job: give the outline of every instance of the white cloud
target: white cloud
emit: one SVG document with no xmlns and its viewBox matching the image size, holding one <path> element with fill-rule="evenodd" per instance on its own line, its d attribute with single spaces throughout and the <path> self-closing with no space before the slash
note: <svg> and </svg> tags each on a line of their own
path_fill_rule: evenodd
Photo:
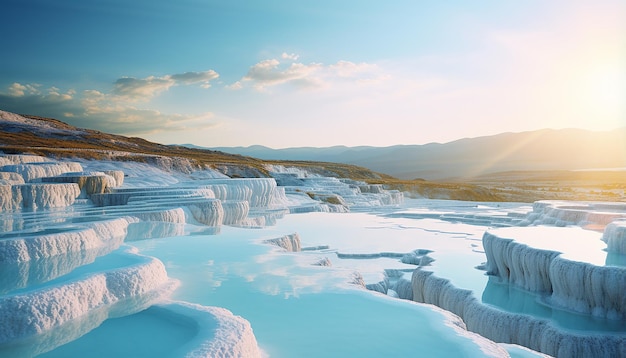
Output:
<svg viewBox="0 0 626 358">
<path fill-rule="evenodd" d="M 382 83 L 382 82 L 390 79 L 392 76 L 384 72 L 377 64 L 363 63 L 356 63 L 349 61 L 341 60 L 336 63 L 328 66 L 328 76 L 340 80 L 355 83 L 358 85 L 364 85 L 368 86 Z"/>
<path fill-rule="evenodd" d="M 295 80 L 301 80 L 311 76 L 316 71 L 321 68 L 321 64 L 314 64 L 307 65 L 300 63 L 293 63 L 284 69 L 279 68 L 280 62 L 275 59 L 263 61 L 253 66 L 243 80 L 256 82 L 259 87 L 268 86 L 280 84 Z"/>
<path fill-rule="evenodd" d="M 35 84 L 26 84 L 24 85 L 16 82 L 11 85 L 8 89 L 11 96 L 20 97 L 20 96 L 24 96 L 28 94 L 39 94 L 40 92 L 38 88 L 41 85 Z"/>
<path fill-rule="evenodd" d="M 357 63 L 341 60 L 334 64 L 328 66 L 330 71 L 334 72 L 337 76 L 347 78 L 359 76 L 359 75 L 374 72 L 378 70 L 376 65 L 372 64 L 364 63 Z"/>
<path fill-rule="evenodd" d="M 199 72 L 187 72 L 179 74 L 167 75 L 161 77 L 151 76 L 141 79 L 130 77 L 123 77 L 118 79 L 114 84 L 113 93 L 127 100 L 134 101 L 147 100 L 157 95 L 162 92 L 167 91 L 170 87 L 178 85 L 188 85 L 199 84 L 203 88 L 210 88 L 210 81 L 218 78 L 219 74 L 213 70 Z"/>
<path fill-rule="evenodd" d="M 131 100 L 135 100 L 148 99 L 168 89 L 174 85 L 174 81 L 165 77 L 160 78 L 152 76 L 143 79 L 139 79 L 130 77 L 124 77 L 117 80 L 114 84 L 113 93 Z"/>
<path fill-rule="evenodd" d="M 16 82 L 8 87 L 8 94 L 3 95 L 6 97 L 15 99 L 22 98 L 38 98 L 43 103 L 54 104 L 54 103 L 72 100 L 76 92 L 70 89 L 64 93 L 58 88 L 53 86 L 47 89 L 45 94 L 40 90 L 41 84 L 21 84 Z"/>
<path fill-rule="evenodd" d="M 55 87 L 52 87 L 48 89 L 48 93 L 46 96 L 49 100 L 54 101 L 67 101 L 72 100 L 76 92 L 74 91 L 76 90 L 71 89 L 64 93 L 61 93 L 59 89 Z"/>
<path fill-rule="evenodd" d="M 85 90 L 82 96 L 81 105 L 84 110 L 83 116 L 91 122 L 97 121 L 99 129 L 115 133 L 129 135 L 152 134 L 167 131 L 167 132 L 187 130 L 201 130 L 215 125 L 213 113 L 208 112 L 198 115 L 168 114 L 159 111 L 141 108 L 118 101 L 116 96 L 112 96 L 95 90 Z"/>
<path fill-rule="evenodd" d="M 280 58 L 285 61 L 274 59 L 264 60 L 252 66 L 244 77 L 229 88 L 241 88 L 247 83 L 258 90 L 263 91 L 270 87 L 286 84 L 290 84 L 296 87 L 305 89 L 330 87 L 340 81 L 360 84 L 373 83 L 387 78 L 375 64 L 357 63 L 342 60 L 330 65 L 326 65 L 319 63 L 312 63 L 308 64 L 293 62 L 299 57 L 296 55 L 283 53 Z"/>
<path fill-rule="evenodd" d="M 269 59 L 260 62 L 252 66 L 246 75 L 242 78 L 242 82 L 247 82 L 252 83 L 255 88 L 259 90 L 263 90 L 267 87 L 286 83 L 290 82 L 301 85 L 305 85 L 308 83 L 314 84 L 312 76 L 321 66 L 320 64 L 313 64 L 307 65 L 299 63 L 291 63 L 288 67 L 280 66 L 280 61 L 276 59 Z"/>
<path fill-rule="evenodd" d="M 219 78 L 219 74 L 213 70 L 209 70 L 202 72 L 186 72 L 181 74 L 177 74 L 166 76 L 177 83 L 188 85 L 198 83 L 200 83 L 204 85 L 209 83 L 209 81 Z"/>
<path fill-rule="evenodd" d="M 13 83 L 9 88 L 9 93 L 13 96 L 19 97 L 20 96 L 24 96 L 27 88 L 19 83 Z"/>
<path fill-rule="evenodd" d="M 230 85 L 228 85 L 224 86 L 228 89 L 233 90 L 239 90 L 243 88 L 243 86 L 241 82 L 239 81 L 236 82 Z"/>
<path fill-rule="evenodd" d="M 281 58 L 287 60 L 291 60 L 295 61 L 298 60 L 299 57 L 300 56 L 294 53 L 289 54 L 285 52 L 284 51 L 281 55 Z"/>
</svg>

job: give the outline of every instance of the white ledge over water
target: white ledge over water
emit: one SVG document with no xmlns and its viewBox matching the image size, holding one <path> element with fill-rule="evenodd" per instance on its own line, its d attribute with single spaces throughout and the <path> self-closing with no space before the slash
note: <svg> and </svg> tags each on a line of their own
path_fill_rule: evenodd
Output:
<svg viewBox="0 0 626 358">
<path fill-rule="evenodd" d="M 549 294 L 548 303 L 584 314 L 611 319 L 626 319 L 626 267 L 606 265 L 607 259 L 606 243 L 601 240 L 603 234 L 575 227 L 560 228 L 552 227 L 526 227 L 524 228 L 501 228 L 488 231 L 483 237 L 483 245 L 487 258 L 487 273 L 500 277 L 515 285 L 530 291 Z"/>
</svg>

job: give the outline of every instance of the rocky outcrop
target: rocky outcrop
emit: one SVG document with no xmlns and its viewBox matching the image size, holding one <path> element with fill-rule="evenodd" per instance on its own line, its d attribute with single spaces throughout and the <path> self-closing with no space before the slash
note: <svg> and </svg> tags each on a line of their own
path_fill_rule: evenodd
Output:
<svg viewBox="0 0 626 358">
<path fill-rule="evenodd" d="M 297 252 L 301 251 L 301 243 L 300 238 L 298 233 L 294 233 L 277 238 L 273 239 L 265 240 L 264 243 L 271 244 L 280 247 L 289 252 Z"/>
<path fill-rule="evenodd" d="M 481 303 L 470 291 L 457 288 L 445 279 L 437 277 L 432 273 L 418 269 L 414 271 L 412 278 L 413 301 L 436 305 L 459 316 L 465 323 L 468 329 L 496 342 L 510 343 L 519 345 L 557 357 L 619 357 L 626 356 L 626 335 L 592 335 L 559 329 L 547 320 L 527 315 L 508 312 Z"/>
</svg>

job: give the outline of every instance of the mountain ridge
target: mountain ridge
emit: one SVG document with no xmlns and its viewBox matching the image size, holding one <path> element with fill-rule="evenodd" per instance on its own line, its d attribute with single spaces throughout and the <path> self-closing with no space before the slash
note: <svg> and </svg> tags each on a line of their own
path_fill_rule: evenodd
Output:
<svg viewBox="0 0 626 358">
<path fill-rule="evenodd" d="M 435 142 L 419 145 L 399 145 L 384 147 L 362 146 L 354 147 L 338 146 L 317 148 L 313 147 L 300 147 L 276 149 L 258 145 L 246 147 L 213 147 L 207 148 L 234 154 L 246 155 L 265 160 L 290 160 L 296 158 L 303 160 L 330 161 L 358 165 L 402 179 L 412 179 L 419 178 L 431 180 L 470 179 L 481 175 L 506 171 L 559 170 L 578 170 L 585 169 L 626 167 L 626 126 L 609 131 L 593 131 L 573 128 L 559 129 L 544 129 L 522 132 L 508 132 L 487 136 L 460 139 L 444 143 Z"/>
</svg>

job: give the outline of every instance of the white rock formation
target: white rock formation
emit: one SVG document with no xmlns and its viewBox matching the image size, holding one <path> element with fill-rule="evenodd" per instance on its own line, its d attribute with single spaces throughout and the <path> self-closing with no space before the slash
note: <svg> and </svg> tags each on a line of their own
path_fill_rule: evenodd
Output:
<svg viewBox="0 0 626 358">
<path fill-rule="evenodd" d="M 580 226 L 593 225 L 604 226 L 617 219 L 622 218 L 626 218 L 626 203 L 580 202 L 554 201 L 538 201 L 533 204 L 533 212 L 527 216 L 524 225 L 553 225 L 557 226 L 576 225 Z"/>
<path fill-rule="evenodd" d="M 171 237 L 185 236 L 185 224 L 176 223 L 159 221 L 141 221 L 143 222 L 133 223 L 129 225 L 125 242 L 148 239 Z M 182 215 L 183 219 L 185 215 L 183 211 Z"/>
<path fill-rule="evenodd" d="M 521 225 L 525 227 L 503 227 L 489 230 L 483 234 L 483 247 L 488 261 L 480 266 L 493 276 L 503 291 L 486 290 L 477 298 L 474 292 L 456 287 L 449 281 L 421 268 L 414 271 L 411 281 L 413 300 L 436 305 L 462 317 L 468 329 L 497 342 L 517 344 L 557 357 L 626 357 L 626 333 L 621 328 L 626 317 L 626 269 L 622 254 L 624 231 L 622 218 L 626 215 L 626 203 L 587 203 L 546 201 L 535 203 L 533 213 L 496 225 L 477 216 L 468 218 L 480 225 L 493 226 Z M 402 291 L 402 285 L 399 281 L 387 291 L 395 293 Z M 583 323 L 573 325 L 571 316 L 580 316 Z M 414 257 L 406 257 L 407 261 L 418 262 Z M 443 220 L 455 217 L 448 215 Z M 500 309 L 498 300 L 503 301 Z"/>
<path fill-rule="evenodd" d="M 46 157 L 34 155 L 16 154 L 0 154 L 0 163 L 15 164 L 22 164 L 37 163 L 50 162 L 50 159 Z"/>
<path fill-rule="evenodd" d="M 238 225 L 243 222 L 248 216 L 250 206 L 248 201 L 242 201 L 229 200 L 221 202 L 224 212 L 223 225 Z"/>
<path fill-rule="evenodd" d="M 599 234 L 592 232 L 586 232 L 578 228 L 530 227 L 526 228 L 504 228 L 487 231 L 483 237 L 483 245 L 487 258 L 487 273 L 498 276 L 512 284 L 533 292 L 548 294 L 553 305 L 584 314 L 611 319 L 626 319 L 626 267 L 606 266 L 599 262 L 585 262 L 585 256 L 593 257 L 593 248 L 601 243 Z M 538 236 L 543 242 L 538 242 L 532 246 L 524 236 L 534 236 Z M 599 246 L 596 251 L 603 252 L 603 247 Z M 593 246 L 584 246 L 587 240 Z M 568 244 L 577 249 L 572 251 Z M 557 251 L 560 245 L 561 250 Z"/>
<path fill-rule="evenodd" d="M 94 194 L 103 194 L 110 188 L 115 187 L 117 183 L 116 179 L 108 175 L 101 172 L 83 172 L 81 173 L 67 173 L 59 176 L 40 178 L 41 182 L 46 183 L 76 183 L 79 187 L 81 191 L 80 197 L 87 198 Z"/>
<path fill-rule="evenodd" d="M 280 247 L 289 252 L 297 252 L 301 251 L 301 243 L 300 238 L 298 233 L 295 233 L 287 235 L 278 238 L 270 239 L 264 241 L 264 243 L 271 244 Z"/>
<path fill-rule="evenodd" d="M 16 290 L 41 284 L 63 276 L 82 266 L 89 264 L 95 261 L 98 257 L 106 255 L 119 248 L 119 245 L 110 245 L 86 250 L 70 252 L 63 254 L 52 256 L 48 256 L 38 259 L 17 262 L 0 260 L 0 289 L 0 294 L 6 294 Z"/>
<path fill-rule="evenodd" d="M 222 200 L 222 201 L 229 200 L 250 201 L 252 197 L 253 193 L 252 189 L 248 186 L 234 185 L 234 183 L 230 185 L 226 184 L 217 184 L 204 186 L 209 190 L 211 190 L 214 192 L 215 198 Z"/>
<path fill-rule="evenodd" d="M 602 238 L 603 241 L 606 242 L 608 251 L 626 255 L 626 220 L 619 220 L 611 223 L 607 225 L 604 231 Z"/>
<path fill-rule="evenodd" d="M 549 277 L 550 264 L 561 252 L 545 250 L 536 250 L 522 243 L 518 243 L 513 239 L 503 238 L 489 232 L 486 232 L 483 237 L 483 246 L 487 259 L 486 270 L 488 274 L 498 276 L 503 278 L 509 282 L 527 290 L 535 292 L 552 292 L 552 283 Z"/>
<path fill-rule="evenodd" d="M 187 222 L 185 212 L 182 208 L 174 208 L 172 209 L 161 210 L 153 211 L 145 211 L 134 213 L 134 216 L 138 218 L 143 221 L 154 222 L 161 222 L 179 224 L 184 224 Z"/>
<path fill-rule="evenodd" d="M 78 172 L 82 172 L 83 169 L 80 163 L 68 162 L 42 162 L 40 163 L 19 164 L 7 165 L 0 167 L 0 171 L 9 172 L 14 172 L 20 174 L 27 183 L 42 178 L 47 177 L 58 176 L 67 173 Z"/>
<path fill-rule="evenodd" d="M 332 265 L 332 263 L 328 257 L 324 257 L 313 264 L 315 266 L 331 267 Z"/>
<path fill-rule="evenodd" d="M 611 267 L 597 266 L 587 263 L 567 260 L 557 256 L 550 264 L 549 279 L 552 286 L 552 294 L 549 301 L 553 305 L 584 314 L 615 320 L 626 320 L 626 267 Z"/>
<path fill-rule="evenodd" d="M 207 199 L 186 204 L 185 207 L 192 216 L 186 221 L 191 222 L 195 220 L 200 223 L 211 227 L 220 226 L 224 220 L 224 210 L 220 200 L 214 199 Z"/>
<path fill-rule="evenodd" d="M 411 281 L 407 280 L 408 279 L 401 278 L 396 282 L 392 288 L 397 294 L 399 299 L 413 300 L 413 287 Z"/>
<path fill-rule="evenodd" d="M 112 187 L 121 187 L 124 183 L 124 179 L 125 175 L 123 171 L 119 170 L 106 170 L 102 172 L 114 179 L 114 183 L 110 183 Z"/>
<path fill-rule="evenodd" d="M 552 325 L 549 321 L 528 315 L 506 312 L 494 307 L 483 304 L 475 298 L 471 291 L 457 288 L 445 279 L 437 277 L 431 272 L 416 269 L 412 277 L 413 301 L 432 304 L 458 315 L 465 323 L 468 329 L 496 342 L 517 344 L 556 357 L 621 357 L 626 356 L 626 335 L 622 334 L 610 335 L 596 335 L 580 333 L 560 329 Z"/>
<path fill-rule="evenodd" d="M 258 358 L 262 356 L 252 329 L 249 322 L 241 317 L 233 315 L 231 311 L 218 307 L 210 307 L 181 302 L 176 302 L 171 304 L 155 306 L 180 315 L 188 316 L 196 323 L 198 332 L 195 339 L 180 348 L 181 354 L 188 358 L 212 357 L 219 358 L 232 358 L 243 357 Z"/>
<path fill-rule="evenodd" d="M 20 189 L 22 202 L 22 206 L 25 208 L 37 209 L 48 208 L 64 207 L 72 205 L 80 195 L 80 189 L 77 184 L 70 183 L 66 184 L 45 184 L 27 184 L 16 186 Z"/>
<path fill-rule="evenodd" d="M 24 208 L 29 208 L 34 210 L 39 209 L 63 207 L 72 205 L 80 195 L 80 189 L 77 184 L 45 184 L 40 184 L 2 185 L 0 185 L 0 212 L 5 211 L 12 211 Z"/>
<path fill-rule="evenodd" d="M 24 184 L 24 180 L 22 176 L 20 174 L 12 172 L 0 172 L 0 185 L 15 185 Z"/>
<path fill-rule="evenodd" d="M 403 202 L 404 198 L 403 193 L 393 190 L 385 190 L 382 185 L 369 185 L 364 182 L 347 179 L 340 179 L 332 177 L 323 177 L 299 168 L 289 168 L 274 165 L 267 168 L 281 186 L 286 187 L 288 194 L 306 193 L 309 197 L 319 201 L 317 205 L 301 203 L 300 205 L 289 205 L 291 212 L 296 213 L 321 211 L 322 212 L 348 212 L 350 208 L 363 208 L 388 205 L 397 205 Z"/>
<path fill-rule="evenodd" d="M 0 344 L 43 333 L 87 314 L 91 311 L 104 307 L 109 307 L 124 300 L 148 294 L 165 286 L 169 281 L 163 264 L 155 259 L 130 253 L 126 253 L 129 259 L 135 262 L 131 265 L 102 272 L 94 272 L 57 285 L 50 285 L 35 291 L 30 290 L 25 292 L 0 297 L 0 314 L 3 318 L 0 322 Z"/>
<path fill-rule="evenodd" d="M 0 212 L 7 211 L 13 211 L 22 208 L 22 204 L 23 202 L 21 188 L 20 186 L 12 185 L 0 185 Z"/>
<path fill-rule="evenodd" d="M 96 206 L 113 206 L 126 205 L 130 203 L 172 203 L 180 203 L 180 199 L 201 198 L 215 198 L 215 193 L 210 188 L 196 187 L 150 187 L 146 188 L 122 188 L 114 189 L 104 194 L 97 194 L 91 195 L 91 199 Z"/>
<path fill-rule="evenodd" d="M 175 188 L 138 188 L 112 189 L 112 193 L 95 194 L 91 196 L 93 202 L 98 206 L 126 206 L 129 210 L 134 209 L 140 212 L 148 211 L 152 213 L 154 207 L 161 207 L 165 211 L 168 207 L 183 208 L 187 214 L 186 222 L 195 222 L 214 227 L 224 224 L 229 225 L 238 225 L 246 221 L 250 208 L 250 201 L 253 197 L 253 192 L 249 185 L 239 185 L 240 181 L 234 181 L 232 185 L 221 184 L 192 186 L 188 183 L 181 187 Z M 143 214 L 138 214 L 142 220 L 176 222 L 183 222 L 172 218 L 148 218 Z M 232 198 L 242 198 L 245 200 L 236 200 Z"/>
<path fill-rule="evenodd" d="M 18 232 L 6 238 L 0 238 L 0 262 L 6 263 L 15 262 L 22 262 L 62 255 L 72 252 L 78 252 L 97 249 L 104 247 L 118 247 L 123 241 L 126 235 L 127 226 L 136 219 L 127 217 L 86 224 L 82 228 L 38 235 L 25 233 L 21 236 Z"/>
<path fill-rule="evenodd" d="M 276 189 L 276 181 L 272 178 L 238 178 L 236 179 L 217 179 L 203 180 L 202 183 L 208 188 L 213 188 L 217 198 L 223 200 L 249 200 L 251 208 L 266 207 L 270 205 Z"/>
</svg>

